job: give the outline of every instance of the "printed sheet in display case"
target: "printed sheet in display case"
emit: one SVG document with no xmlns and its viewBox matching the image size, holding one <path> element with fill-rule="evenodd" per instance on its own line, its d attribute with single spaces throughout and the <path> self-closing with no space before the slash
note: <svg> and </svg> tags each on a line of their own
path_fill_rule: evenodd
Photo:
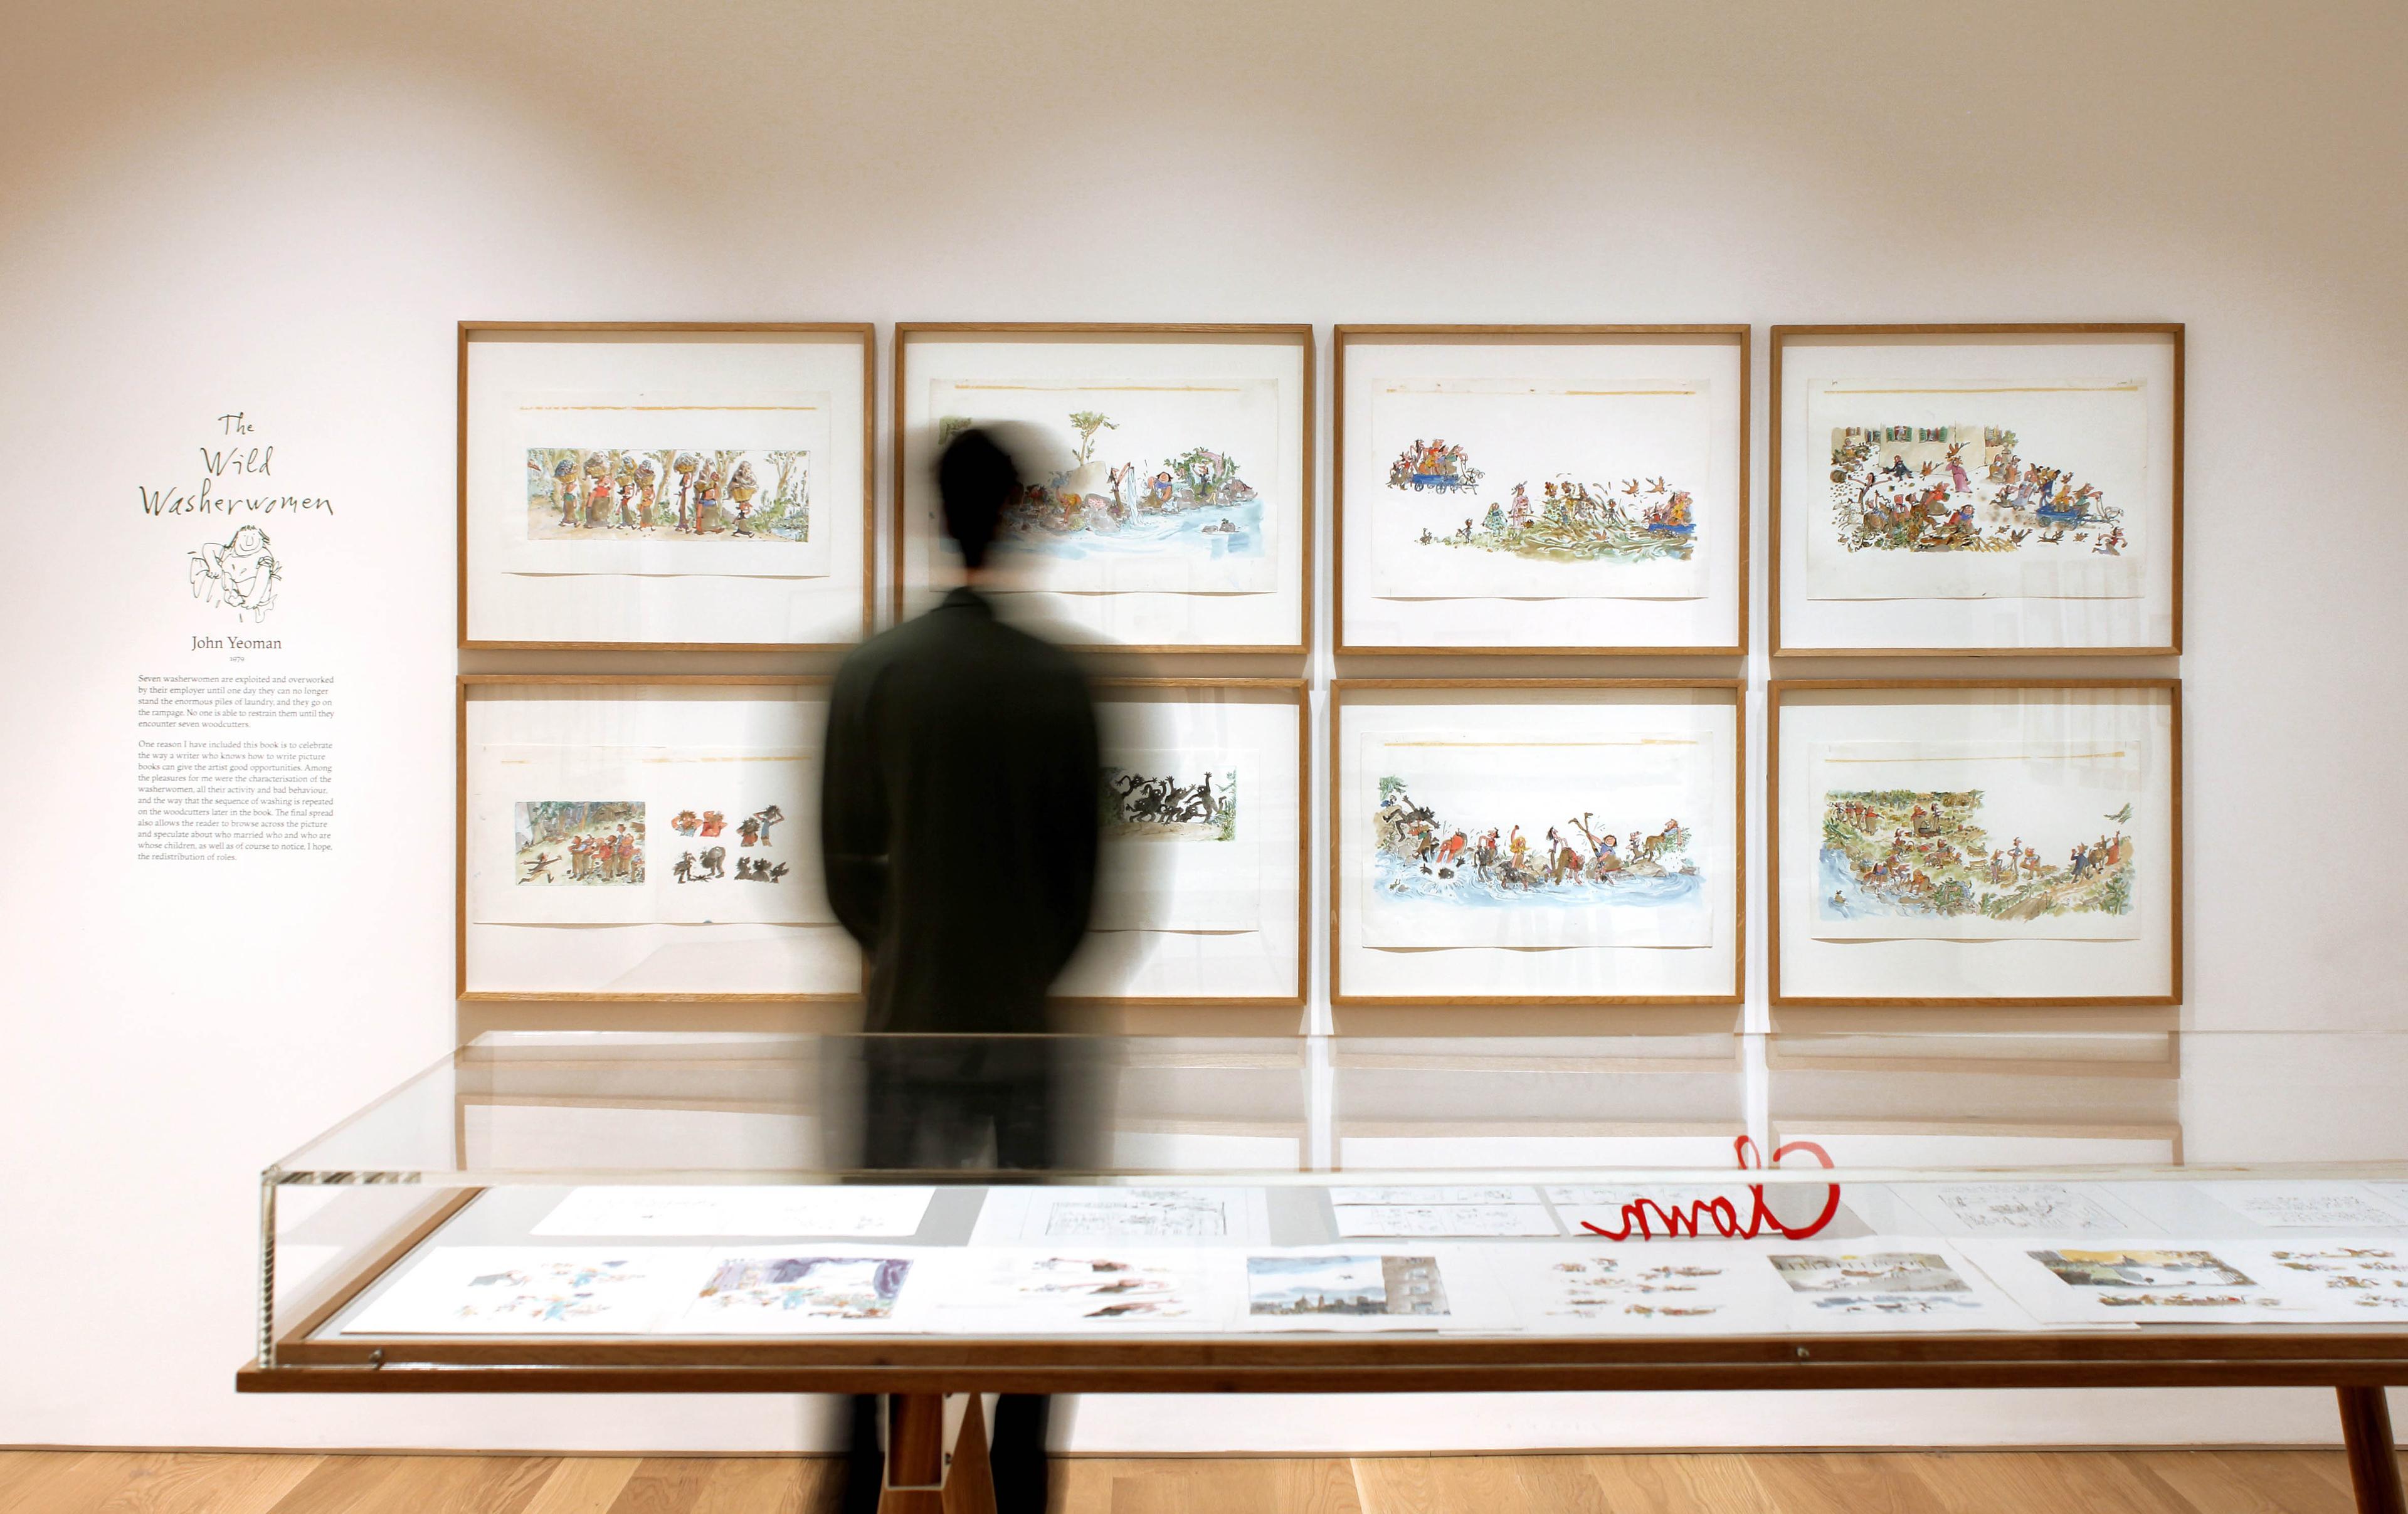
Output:
<svg viewBox="0 0 2408 1514">
<path fill-rule="evenodd" d="M 1099 679 L 1096 687 L 1104 757 L 1096 789 L 1103 847 L 1090 935 L 1056 989 L 1065 998 L 1098 1001 L 1145 1000 L 1271 1006 L 1302 1004 L 1306 959 L 1304 843 L 1309 736 L 1304 683 L 1288 678 L 1165 678 Z"/>
<path fill-rule="evenodd" d="M 1340 679 L 1332 687 L 1332 1000 L 1343 1004 L 1691 1004 L 1737 1002 L 1742 962 L 1743 714 L 1736 680 L 1616 679 Z"/>
<path fill-rule="evenodd" d="M 895 586 L 901 615 L 917 614 L 960 578 L 959 555 L 943 534 L 933 467 L 945 443 L 968 425 L 995 428 L 1022 467 L 1024 491 L 1008 513 L 981 584 L 1007 614 L 1069 643 L 1125 650 L 1302 651 L 1311 623 L 1313 366 L 1311 327 L 1217 325 L 1138 326 L 901 323 L 896 331 Z"/>
<path fill-rule="evenodd" d="M 460 687 L 459 991 L 464 998 L 848 998 L 860 992 L 859 952 L 836 921 L 824 889 L 817 837 L 825 685 L 803 678 L 466 675 Z"/>
<path fill-rule="evenodd" d="M 2178 1003 L 2181 916 L 2179 684 L 2164 680 L 1776 680 L 1770 687 L 1771 995 L 1775 1003 L 2099 1005 Z"/>
<path fill-rule="evenodd" d="M 2183 326 L 2167 324 L 1973 326 L 1774 326 L 1771 338 L 1773 567 L 1771 648 L 1775 654 L 2173 653 L 2181 648 Z"/>
<path fill-rule="evenodd" d="M 1337 327 L 1336 336 L 1337 649 L 1341 652 L 1612 651 L 1742 651 L 1746 640 L 1748 329 L 1740 327 Z"/>
<path fill-rule="evenodd" d="M 866 633 L 872 606 L 869 440 L 873 329 L 867 325 L 462 322 L 460 329 L 460 642 L 463 647 L 758 648 L 784 650 L 850 644 Z"/>
</svg>

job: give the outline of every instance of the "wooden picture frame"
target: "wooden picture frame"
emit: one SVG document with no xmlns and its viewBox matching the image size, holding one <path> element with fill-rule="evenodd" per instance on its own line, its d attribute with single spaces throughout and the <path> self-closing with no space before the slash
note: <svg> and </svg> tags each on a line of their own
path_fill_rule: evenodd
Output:
<svg viewBox="0 0 2408 1514">
<path fill-rule="evenodd" d="M 2182 650 L 2184 616 L 2185 323 L 2179 322 L 1995 322 L 1991 323 L 1780 324 L 1770 327 L 1768 476 L 1770 652 L 1774 657 L 2174 656 Z M 2165 340 L 2171 346 L 2171 513 L 2167 524 L 2170 556 L 2170 634 L 2162 641 L 2107 645 L 1832 645 L 1799 641 L 1784 632 L 1784 358 L 1791 345 L 1819 339 L 1988 337 L 2014 340 L 2047 336 L 2080 339 L 2112 337 Z M 1801 506 L 1785 517 L 1793 525 L 1806 519 Z"/>
<path fill-rule="evenodd" d="M 1960 678 L 1774 679 L 1768 685 L 1766 771 L 1768 998 L 1775 1007 L 1931 1008 L 2042 1008 L 2178 1006 L 2183 996 L 2184 890 L 2183 859 L 2183 723 L 2180 678 Z M 1888 994 L 1801 994 L 1784 991 L 1782 778 L 1782 723 L 1784 700 L 1799 693 L 1955 691 L 1983 693 L 2109 692 L 2164 694 L 2170 736 L 2167 767 L 2171 786 L 2167 797 L 2169 916 L 2165 992 L 2153 993 L 1958 995 L 1929 993 Z"/>
<path fill-rule="evenodd" d="M 853 1003 L 866 995 L 869 964 L 864 953 L 857 986 L 842 991 L 762 992 L 472 989 L 468 979 L 468 932 L 470 776 L 467 731 L 471 689 L 503 687 L 622 689 L 664 688 L 827 688 L 834 678 L 824 675 L 717 674 L 517 674 L 480 673 L 458 675 L 455 684 L 454 921 L 454 997 L 464 1003 L 756 1003 L 808 1004 Z"/>
<path fill-rule="evenodd" d="M 1744 1003 L 1747 958 L 1747 680 L 1738 678 L 1373 678 L 1333 679 L 1328 705 L 1327 916 L 1330 1002 L 1334 1011 L 1376 1007 L 1480 1008 L 1740 1006 Z M 1732 712 L 1731 788 L 1732 846 L 1730 980 L 1728 990 L 1711 993 L 1616 994 L 1479 993 L 1412 994 L 1348 993 L 1343 984 L 1344 815 L 1346 758 L 1343 747 L 1343 713 L 1350 694 L 1446 690 L 1492 693 L 1603 693 L 1620 691 L 1684 691 L 1726 695 Z"/>
<path fill-rule="evenodd" d="M 1279 994 L 1168 995 L 1160 994 L 1058 994 L 1053 1002 L 1066 1008 L 1302 1008 L 1307 1002 L 1312 954 L 1310 850 L 1312 783 L 1312 737 L 1309 683 L 1301 678 L 1254 677 L 1101 677 L 1091 683 L 1100 704 L 1109 703 L 1111 691 L 1216 692 L 1241 695 L 1250 693 L 1283 695 L 1296 713 L 1297 775 L 1296 859 L 1296 966 L 1291 991 Z"/>
<path fill-rule="evenodd" d="M 1331 499 L 1333 518 L 1333 650 L 1340 656 L 1421 656 L 1525 655 L 1594 656 L 1743 655 L 1749 644 L 1752 547 L 1751 512 L 1753 326 L 1744 322 L 1722 324 L 1347 324 L 1333 327 Z M 1539 644 L 1501 645 L 1378 643 L 1349 640 L 1346 590 L 1347 358 L 1351 346 L 1423 342 L 1434 346 L 1528 346 L 1644 345 L 1651 339 L 1667 344 L 1727 342 L 1737 348 L 1736 407 L 1731 421 L 1737 465 L 1732 482 L 1737 520 L 1728 533 L 1735 561 L 1730 582 L 1713 587 L 1734 598 L 1734 634 L 1728 641 L 1645 643 L 1623 645 Z"/>
<path fill-rule="evenodd" d="M 1072 338 L 1090 336 L 1122 340 L 1152 336 L 1168 340 L 1218 341 L 1247 337 L 1295 342 L 1301 351 L 1301 381 L 1297 420 L 1303 464 L 1299 487 L 1298 572 L 1301 594 L 1297 638 L 1289 642 L 1189 643 L 1069 643 L 1080 650 L 1141 654 L 1305 655 L 1311 648 L 1314 626 L 1316 533 L 1314 478 L 1318 461 L 1315 330 L 1312 323 L 948 321 L 904 321 L 894 324 L 891 385 L 891 467 L 889 612 L 897 623 L 910 614 L 908 503 L 910 495 L 910 350 L 913 342 L 947 339 Z"/>
<path fill-rule="evenodd" d="M 879 599 L 876 565 L 876 327 L 872 322 L 678 321 L 540 321 L 463 320 L 456 322 L 455 584 L 456 646 L 461 650 L 531 650 L 816 652 L 840 650 L 874 631 Z M 859 637 L 819 642 L 678 641 L 478 638 L 471 636 L 470 425 L 471 421 L 470 346 L 480 338 L 613 336 L 853 337 L 861 345 L 861 539 Z"/>
</svg>

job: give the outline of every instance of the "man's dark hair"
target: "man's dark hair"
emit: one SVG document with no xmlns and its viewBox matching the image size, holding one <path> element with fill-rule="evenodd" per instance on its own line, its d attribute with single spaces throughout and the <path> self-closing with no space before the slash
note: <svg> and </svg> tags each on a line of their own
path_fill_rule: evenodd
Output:
<svg viewBox="0 0 2408 1514">
<path fill-rule="evenodd" d="M 937 464 L 945 529 L 957 545 L 968 568 L 981 568 L 997 532 L 1000 517 L 1021 484 L 1010 454 L 984 430 L 973 427 L 957 434 L 945 448 Z"/>
</svg>

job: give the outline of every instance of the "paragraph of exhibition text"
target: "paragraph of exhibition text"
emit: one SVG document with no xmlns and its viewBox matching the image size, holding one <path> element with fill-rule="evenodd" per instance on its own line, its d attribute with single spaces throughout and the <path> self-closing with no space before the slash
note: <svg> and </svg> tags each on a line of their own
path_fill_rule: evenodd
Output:
<svg viewBox="0 0 2408 1514">
<path fill-rule="evenodd" d="M 334 744 L 312 734 L 330 731 L 335 706 L 332 678 L 173 675 L 138 678 L 136 843 L 138 861 L 225 861 L 258 852 L 321 852 L 332 850 Z"/>
</svg>

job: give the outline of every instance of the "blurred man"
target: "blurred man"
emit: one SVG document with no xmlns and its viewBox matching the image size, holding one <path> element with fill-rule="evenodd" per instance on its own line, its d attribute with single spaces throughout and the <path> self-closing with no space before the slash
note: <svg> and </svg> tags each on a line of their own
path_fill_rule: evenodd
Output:
<svg viewBox="0 0 2408 1514">
<path fill-rule="evenodd" d="M 938 464 L 945 528 L 959 548 L 968 580 L 932 611 L 873 639 L 846 659 L 832 692 L 821 820 L 827 891 L 838 918 L 871 956 L 866 1031 L 946 1037 L 1044 1032 L 1048 992 L 1084 936 L 1094 890 L 1098 843 L 1098 745 L 1095 712 L 1081 671 L 1064 651 L 1000 622 L 977 589 L 1003 512 L 1020 485 L 1012 460 L 990 435 L 973 428 L 953 438 Z M 869 1042 L 863 1055 L 863 1168 L 963 1167 L 992 1152 L 996 1166 L 1042 1169 L 1054 1164 L 1053 1068 L 1046 1043 L 937 1039 Z M 1006 1395 L 997 1407 L 991 1450 L 999 1514 L 1044 1509 L 1046 1399 Z M 855 1400 L 846 1509 L 874 1510 L 882 1469 L 874 1397 Z"/>
</svg>

